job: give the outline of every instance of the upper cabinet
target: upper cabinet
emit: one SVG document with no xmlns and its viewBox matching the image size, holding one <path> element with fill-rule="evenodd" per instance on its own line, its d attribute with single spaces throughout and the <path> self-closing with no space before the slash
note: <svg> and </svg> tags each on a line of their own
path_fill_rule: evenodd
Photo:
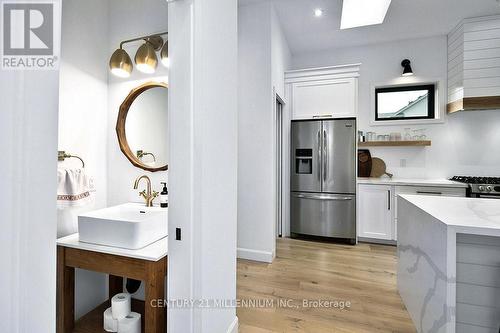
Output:
<svg viewBox="0 0 500 333">
<path fill-rule="evenodd" d="M 465 110 L 500 109 L 500 15 L 465 19 L 448 35 L 448 102 L 447 109 L 448 113 Z"/>
<path fill-rule="evenodd" d="M 360 64 L 347 65 L 289 71 L 285 73 L 285 81 L 287 93 L 287 98 L 290 102 L 290 106 L 292 115 L 292 119 L 308 119 L 322 117 L 336 118 L 345 117 L 353 117 L 357 115 L 357 98 L 359 70 Z"/>
</svg>

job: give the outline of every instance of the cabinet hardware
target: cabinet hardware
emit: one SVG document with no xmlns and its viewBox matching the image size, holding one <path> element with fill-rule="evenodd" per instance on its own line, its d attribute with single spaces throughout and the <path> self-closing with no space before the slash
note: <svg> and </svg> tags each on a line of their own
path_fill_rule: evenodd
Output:
<svg viewBox="0 0 500 333">
<path fill-rule="evenodd" d="M 387 190 L 388 196 L 388 210 L 391 210 L 391 191 L 389 190 Z"/>
<path fill-rule="evenodd" d="M 323 179 L 326 183 L 328 175 L 328 157 L 327 134 L 326 130 L 323 130 L 323 144 L 324 148 L 323 157 L 323 168 L 324 166 L 323 173 Z"/>
<path fill-rule="evenodd" d="M 418 191 L 415 193 L 420 194 L 438 195 L 442 195 L 442 192 L 438 192 L 426 191 Z"/>
<path fill-rule="evenodd" d="M 340 196 L 322 195 L 318 195 L 310 194 L 312 195 L 306 194 L 293 194 L 294 197 L 305 199 L 318 200 L 323 200 L 342 201 L 349 201 L 353 199 L 353 197 L 345 196 Z"/>
<path fill-rule="evenodd" d="M 321 131 L 318 131 L 317 135 L 318 143 L 318 153 L 317 162 L 318 176 L 318 180 L 321 181 L 321 165 L 320 165 L 322 157 L 321 137 Z"/>
</svg>

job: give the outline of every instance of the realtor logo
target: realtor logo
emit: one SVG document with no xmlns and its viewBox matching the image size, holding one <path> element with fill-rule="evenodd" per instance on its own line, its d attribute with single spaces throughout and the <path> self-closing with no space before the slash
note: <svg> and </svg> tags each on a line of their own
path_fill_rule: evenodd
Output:
<svg viewBox="0 0 500 333">
<path fill-rule="evenodd" d="M 4 1 L 2 4 L 2 60 L 1 65 L 2 69 L 17 69 L 21 70 L 30 69 L 57 69 L 56 41 L 54 21 L 56 6 L 59 10 L 59 3 L 55 1 L 53 2 L 20 2 Z"/>
</svg>

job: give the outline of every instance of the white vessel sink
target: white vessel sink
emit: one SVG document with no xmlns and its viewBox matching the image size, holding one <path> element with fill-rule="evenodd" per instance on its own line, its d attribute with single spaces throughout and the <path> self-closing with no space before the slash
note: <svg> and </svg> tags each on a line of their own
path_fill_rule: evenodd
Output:
<svg viewBox="0 0 500 333">
<path fill-rule="evenodd" d="M 142 248 L 168 235 L 168 209 L 157 207 L 147 207 L 143 204 L 133 203 L 129 203 L 120 205 L 89 212 L 78 216 L 79 241 L 84 242 L 115 247 L 130 249 L 137 249 Z"/>
</svg>

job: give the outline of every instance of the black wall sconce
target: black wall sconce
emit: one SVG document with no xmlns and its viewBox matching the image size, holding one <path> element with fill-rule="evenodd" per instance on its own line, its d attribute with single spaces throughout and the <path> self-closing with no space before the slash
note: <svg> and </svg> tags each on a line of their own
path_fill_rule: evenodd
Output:
<svg viewBox="0 0 500 333">
<path fill-rule="evenodd" d="M 411 67 L 411 61 L 408 59 L 404 59 L 401 63 L 402 68 L 403 66 L 403 71 L 402 76 L 410 76 L 414 75 L 414 74 Z"/>
</svg>

